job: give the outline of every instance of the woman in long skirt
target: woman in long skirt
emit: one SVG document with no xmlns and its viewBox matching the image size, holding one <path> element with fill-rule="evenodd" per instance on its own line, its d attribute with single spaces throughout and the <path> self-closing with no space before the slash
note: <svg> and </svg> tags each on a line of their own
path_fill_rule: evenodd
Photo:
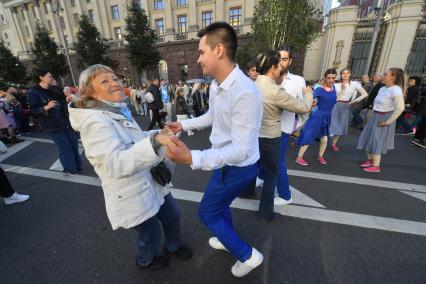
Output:
<svg viewBox="0 0 426 284">
<path fill-rule="evenodd" d="M 333 109 L 331 118 L 330 135 L 333 136 L 331 150 L 334 151 L 339 151 L 337 144 L 339 137 L 348 134 L 349 116 L 349 109 L 353 103 L 359 102 L 368 96 L 367 92 L 362 88 L 362 86 L 359 82 L 350 80 L 351 76 L 351 71 L 346 68 L 340 71 L 340 76 L 341 82 L 336 84 L 335 85 L 337 96 L 337 102 Z M 357 98 L 358 93 L 361 95 Z"/>
<path fill-rule="evenodd" d="M 404 109 L 404 99 L 403 95 L 404 83 L 404 71 L 399 68 L 391 68 L 385 72 L 384 81 L 385 86 L 380 89 L 378 94 L 374 101 L 373 112 L 372 116 L 361 134 L 359 138 L 357 149 L 365 150 L 367 155 L 368 160 L 360 165 L 365 172 L 380 172 L 380 163 L 382 154 L 386 154 L 388 150 L 394 149 L 395 122 Z"/>
<path fill-rule="evenodd" d="M 317 159 L 320 164 L 327 164 L 326 160 L 323 157 L 327 144 L 328 140 L 332 109 L 336 102 L 336 92 L 333 85 L 337 74 L 336 70 L 332 69 L 328 69 L 324 75 L 325 79 L 323 85 L 315 89 L 314 94 L 314 98 L 316 101 L 316 109 L 312 114 L 301 131 L 301 134 L 297 142 L 300 147 L 296 162 L 301 165 L 306 166 L 309 164 L 303 159 L 303 156 L 310 144 L 312 144 L 316 139 L 321 141 L 320 142 L 319 154 Z"/>
</svg>

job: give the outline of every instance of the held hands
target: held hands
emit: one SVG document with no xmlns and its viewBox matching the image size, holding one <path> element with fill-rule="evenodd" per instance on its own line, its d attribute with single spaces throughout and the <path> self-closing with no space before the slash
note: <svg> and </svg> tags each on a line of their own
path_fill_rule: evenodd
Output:
<svg viewBox="0 0 426 284">
<path fill-rule="evenodd" d="M 192 156 L 190 151 L 186 145 L 180 140 L 177 137 L 173 136 L 174 137 L 170 137 L 172 144 L 170 144 L 167 148 L 167 157 L 171 160 L 177 163 L 189 164 L 190 166 L 192 163 Z"/>
<path fill-rule="evenodd" d="M 182 125 L 180 122 L 171 122 L 166 124 L 166 128 L 167 128 L 175 134 L 176 134 L 183 130 Z"/>
<path fill-rule="evenodd" d="M 377 126 L 382 127 L 389 125 L 387 122 L 388 121 L 378 121 L 377 124 Z"/>
</svg>

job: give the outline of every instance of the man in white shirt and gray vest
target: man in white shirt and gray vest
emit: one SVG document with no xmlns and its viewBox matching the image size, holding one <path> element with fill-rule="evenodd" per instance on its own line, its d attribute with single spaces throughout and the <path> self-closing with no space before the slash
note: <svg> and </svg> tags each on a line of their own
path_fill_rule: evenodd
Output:
<svg viewBox="0 0 426 284">
<path fill-rule="evenodd" d="M 231 269 L 233 276 L 242 277 L 261 264 L 264 256 L 254 248 L 245 243 L 237 234 L 233 227 L 230 206 L 232 202 L 256 177 L 257 162 L 260 157 L 259 153 L 258 136 L 261 124 L 263 108 L 261 96 L 254 84 L 239 68 L 235 63 L 234 59 L 237 48 L 237 35 L 231 26 L 224 22 L 215 22 L 198 33 L 200 38 L 198 62 L 201 66 L 204 74 L 215 78 L 210 89 L 209 109 L 207 113 L 197 118 L 167 124 L 174 133 L 213 126 L 210 138 L 212 145 L 211 149 L 201 151 L 195 150 L 190 151 L 183 142 L 173 136 L 173 140 L 176 144 L 168 147 L 168 157 L 176 162 L 190 164 L 192 169 L 214 170 L 199 207 L 199 218 L 215 236 L 209 239 L 210 246 L 216 249 L 227 250 L 238 260 Z"/>
</svg>

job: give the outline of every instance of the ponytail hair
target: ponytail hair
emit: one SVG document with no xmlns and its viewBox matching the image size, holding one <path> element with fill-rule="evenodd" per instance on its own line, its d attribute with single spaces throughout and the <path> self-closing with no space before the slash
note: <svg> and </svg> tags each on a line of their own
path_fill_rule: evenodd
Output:
<svg viewBox="0 0 426 284">
<path fill-rule="evenodd" d="M 279 52 L 274 50 L 270 50 L 263 52 L 257 56 L 256 61 L 256 65 L 257 73 L 258 71 L 261 75 L 265 75 L 273 66 L 278 66 L 279 62 L 280 64 L 281 57 Z"/>
<path fill-rule="evenodd" d="M 398 86 L 404 91 L 405 85 L 405 75 L 404 71 L 400 68 L 394 68 L 396 67 L 388 69 L 388 71 L 395 77 L 394 82 L 394 84 Z"/>
</svg>

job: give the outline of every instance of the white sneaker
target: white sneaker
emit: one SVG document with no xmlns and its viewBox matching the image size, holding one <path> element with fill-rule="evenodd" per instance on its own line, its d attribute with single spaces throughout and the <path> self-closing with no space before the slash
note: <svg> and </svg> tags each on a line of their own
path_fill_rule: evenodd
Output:
<svg viewBox="0 0 426 284">
<path fill-rule="evenodd" d="M 228 251 L 223 244 L 219 241 L 217 237 L 211 237 L 209 240 L 209 245 L 213 248 L 219 250 L 221 250 Z"/>
<path fill-rule="evenodd" d="M 7 206 L 8 205 L 16 203 L 19 203 L 27 201 L 30 197 L 29 195 L 19 194 L 15 192 L 13 195 L 7 198 L 4 198 L 4 202 Z"/>
<path fill-rule="evenodd" d="M 252 254 L 250 258 L 244 262 L 237 261 L 233 266 L 231 270 L 232 274 L 237 277 L 242 277 L 249 273 L 252 270 L 258 266 L 263 262 L 263 255 L 254 248 L 252 248 Z"/>
<path fill-rule="evenodd" d="M 281 205 L 287 205 L 292 203 L 292 197 L 288 200 L 286 200 L 282 198 L 277 196 L 278 197 L 274 197 L 274 205 L 278 206 Z"/>
<path fill-rule="evenodd" d="M 256 187 L 260 187 L 263 186 L 264 182 L 265 181 L 257 177 L 256 180 Z"/>
</svg>

